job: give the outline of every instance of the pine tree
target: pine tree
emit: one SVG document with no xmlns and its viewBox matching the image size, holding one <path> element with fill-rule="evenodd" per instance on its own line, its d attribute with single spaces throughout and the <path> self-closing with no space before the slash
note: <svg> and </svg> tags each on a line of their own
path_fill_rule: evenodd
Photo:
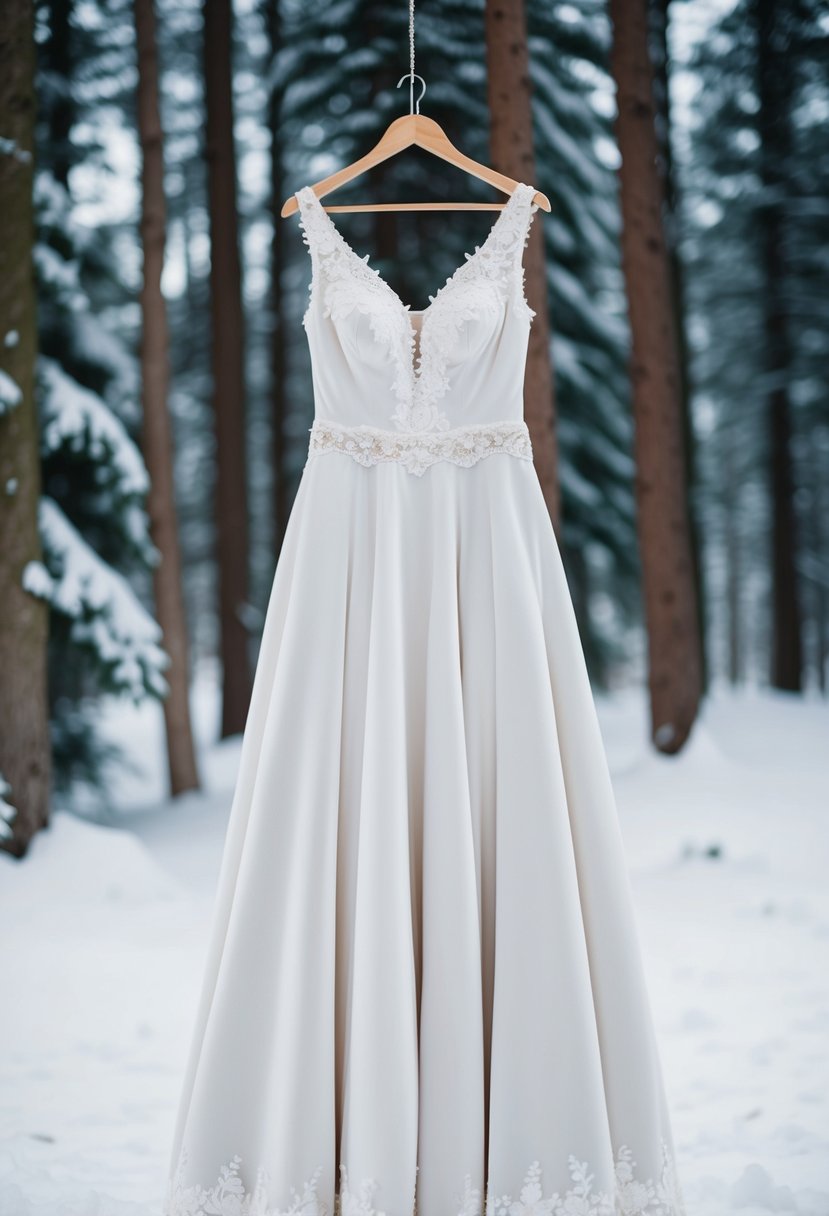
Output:
<svg viewBox="0 0 829 1216">
<path fill-rule="evenodd" d="M 653 741 L 659 750 L 673 754 L 683 746 L 695 721 L 701 690 L 701 650 L 689 520 L 676 320 L 662 217 L 663 189 L 658 170 L 652 70 L 648 45 L 647 0 L 637 0 L 635 7 L 611 0 L 614 35 L 612 59 L 618 94 L 617 128 L 622 162 L 620 171 L 623 225 L 622 247 L 632 334 L 631 370 L 636 431 L 637 501 L 648 648 L 648 677 Z"/>
<path fill-rule="evenodd" d="M 77 81 L 106 50 L 95 43 L 96 33 L 73 18 L 66 0 L 56 0 L 40 13 L 38 91 L 41 103 L 37 137 L 39 167 L 34 186 L 40 355 L 37 377 L 43 495 L 39 513 L 44 562 L 29 566 L 27 587 L 50 604 L 49 689 L 53 758 L 59 787 L 80 779 L 96 785 L 107 753 L 96 733 L 97 702 L 102 693 L 126 694 L 137 700 L 165 695 L 167 657 L 162 648 L 160 630 L 132 585 L 142 583 L 155 560 L 144 504 L 148 488 L 147 471 L 126 422 L 137 417 L 135 360 L 119 337 L 100 322 L 99 312 L 123 298 L 104 231 L 89 232 L 74 220 L 69 168 L 86 153 L 74 140 L 83 110 L 77 99 Z"/>
<path fill-rule="evenodd" d="M 223 683 L 221 737 L 243 732 L 251 687 L 247 632 L 244 619 L 248 598 L 248 518 L 246 494 L 244 414 L 245 409 L 244 336 L 238 230 L 235 147 L 233 125 L 232 70 L 233 28 L 231 0 L 204 0 L 204 52 L 206 89 L 208 188 L 210 206 L 212 357 L 214 408 L 216 435 L 216 522 L 219 587 L 219 619 Z"/>
<path fill-rule="evenodd" d="M 165 134 L 165 185 L 168 213 L 168 267 L 177 269 L 165 284 L 170 335 L 170 386 L 169 403 L 176 460 L 175 472 L 176 504 L 179 518 L 186 612 L 196 667 L 200 655 L 217 653 L 217 582 L 215 560 L 215 431 L 212 413 L 209 230 L 204 136 L 203 25 L 201 0 L 182 0 L 177 5 L 158 8 L 161 123 Z"/>
<path fill-rule="evenodd" d="M 769 474 L 772 518 L 772 638 L 771 677 L 773 686 L 790 691 L 800 691 L 802 659 L 801 623 L 796 569 L 797 551 L 792 460 L 792 410 L 788 380 L 793 356 L 789 335 L 790 326 L 785 290 L 785 175 L 791 160 L 792 83 L 788 55 L 788 20 L 772 0 L 755 0 L 749 16 L 756 30 L 757 62 L 758 127 L 760 136 L 759 165 L 763 202 L 760 212 L 766 366 L 768 380 L 767 405 L 771 457 Z"/>
<path fill-rule="evenodd" d="M 759 10 L 743 0 L 717 23 L 691 64 L 700 81 L 695 108 L 696 121 L 683 157 L 682 177 L 689 221 L 685 238 L 697 413 L 702 422 L 701 474 L 703 478 L 713 634 L 720 644 L 719 667 L 736 680 L 752 676 L 795 685 L 798 620 L 802 631 L 803 660 L 820 684 L 826 661 L 825 587 L 829 586 L 829 564 L 821 503 L 829 431 L 827 370 L 829 349 L 829 269 L 825 254 L 828 223 L 824 202 L 829 188 L 829 164 L 822 115 L 829 104 L 828 35 L 820 20 L 820 6 L 809 2 L 765 12 L 774 19 L 774 31 L 758 24 Z M 771 71 L 782 91 L 780 101 L 761 100 L 761 79 Z M 788 673 L 770 671 L 769 655 L 782 652 L 789 646 Z M 770 41 L 771 57 L 760 57 L 760 34 Z M 792 436 L 783 442 L 777 429 L 781 420 Z"/>
<path fill-rule="evenodd" d="M 649 20 L 651 59 L 654 69 L 654 100 L 660 165 L 664 186 L 664 227 L 671 274 L 671 283 L 677 329 L 676 335 L 685 458 L 689 500 L 689 523 L 695 586 L 697 591 L 697 614 L 699 618 L 703 688 L 707 687 L 708 673 L 706 642 L 706 607 L 698 505 L 697 445 L 693 424 L 687 326 L 688 316 L 685 275 L 680 246 L 683 223 L 681 196 L 674 152 L 675 132 L 670 88 L 671 70 L 668 32 L 671 18 L 671 0 L 649 0 Z"/>
<path fill-rule="evenodd" d="M 629 340 L 619 247 L 620 223 L 615 165 L 618 157 L 612 125 L 612 85 L 608 69 L 610 29 L 603 0 L 593 0 L 578 7 L 540 2 L 530 6 L 530 50 L 540 187 L 551 197 L 552 215 L 545 219 L 548 277 L 555 332 L 554 351 L 563 509 L 562 539 L 566 567 L 591 675 L 602 682 L 629 648 L 629 629 L 640 616 L 639 576 L 633 490 L 632 429 L 626 360 Z"/>
<path fill-rule="evenodd" d="M 181 583 L 181 567 L 175 499 L 172 440 L 168 408 L 169 374 L 167 313 L 161 286 L 166 236 L 166 209 L 163 178 L 163 136 L 159 111 L 156 24 L 153 0 L 134 0 L 138 60 L 138 123 L 142 152 L 142 218 L 143 282 L 141 296 L 143 327 L 141 358 L 143 410 L 143 445 L 152 479 L 148 503 L 152 538 L 161 556 L 154 569 L 155 604 L 165 648 L 171 660 L 167 674 L 169 689 L 164 705 L 170 789 L 173 796 L 199 787 L 189 707 L 188 646 Z"/>
</svg>

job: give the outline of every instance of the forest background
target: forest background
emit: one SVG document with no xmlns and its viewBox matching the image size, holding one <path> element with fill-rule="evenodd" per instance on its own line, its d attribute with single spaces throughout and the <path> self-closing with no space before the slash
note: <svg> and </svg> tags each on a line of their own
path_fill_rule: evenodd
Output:
<svg viewBox="0 0 829 1216">
<path fill-rule="evenodd" d="M 3 7 L 0 172 L 4 250 L 0 293 L 1 521 L 0 730 L 7 847 L 18 854 L 47 818 L 52 789 L 63 804 L 88 802 L 118 761 L 99 729 L 112 693 L 163 700 L 172 794 L 199 785 L 187 696 L 194 673 L 217 664 L 222 687 L 221 737 L 242 731 L 269 589 L 305 457 L 313 404 L 303 317 L 310 269 L 296 221 L 278 216 L 286 196 L 363 153 L 407 106 L 407 5 L 350 0 L 313 6 L 299 1 L 171 4 L 9 0 Z M 653 744 L 669 753 L 685 744 L 704 690 L 719 680 L 825 693 L 829 642 L 829 212 L 829 25 L 821 3 L 741 0 L 734 5 L 655 0 L 645 3 L 492 3 L 434 0 L 418 10 L 417 62 L 429 85 L 424 109 L 465 152 L 517 177 L 531 176 L 553 203 L 526 255 L 536 309 L 526 396 L 539 476 L 562 549 L 592 678 L 603 689 L 648 679 Z M 421 303 L 487 232 L 486 214 L 381 213 L 340 217 L 341 229 L 405 300 Z M 481 184 L 420 152 L 388 161 L 334 201 L 492 197 Z M 518 39 L 519 59 L 498 52 Z"/>
<path fill-rule="evenodd" d="M 408 106 L 407 3 L 369 0 L 4 0 L 0 7 L 0 776 L 0 1213 L 5 1216 L 157 1216 L 265 609 L 305 458 L 313 406 L 304 315 L 311 269 L 296 218 L 280 219 L 282 201 L 363 153 Z M 567 569 L 614 779 L 689 1216 L 829 1214 L 829 883 L 829 703 L 829 15 L 817 0 L 421 0 L 416 13 L 417 70 L 428 83 L 423 108 L 464 152 L 546 192 L 553 210 L 536 214 L 525 260 L 533 323 L 524 398 L 538 475 Z M 338 214 L 341 231 L 407 302 L 419 307 L 487 233 L 491 213 Z M 443 163 L 411 150 L 324 201 L 492 199 L 494 192 Z"/>
</svg>

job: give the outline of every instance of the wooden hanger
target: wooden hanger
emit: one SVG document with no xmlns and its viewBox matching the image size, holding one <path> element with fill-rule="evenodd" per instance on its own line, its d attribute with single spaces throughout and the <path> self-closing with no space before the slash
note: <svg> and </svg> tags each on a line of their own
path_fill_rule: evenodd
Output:
<svg viewBox="0 0 829 1216">
<path fill-rule="evenodd" d="M 371 168 L 412 146 L 417 146 L 510 195 L 520 183 L 464 155 L 450 141 L 443 130 L 435 121 L 420 114 L 419 107 L 426 88 L 424 80 L 412 71 L 401 78 L 398 88 L 404 79 L 410 79 L 410 113 L 393 121 L 379 141 L 369 152 L 351 164 L 325 178 L 311 187 L 319 199 L 353 180 Z M 498 211 L 503 209 L 504 203 L 446 202 L 356 204 L 325 207 L 328 212 L 430 211 Z M 297 199 L 293 194 L 283 205 L 280 216 L 288 217 L 298 209 Z M 532 199 L 543 211 L 550 212 L 551 206 L 546 195 L 537 190 Z M 413 82 L 416 77 L 423 87 L 415 108 L 412 102 Z"/>
</svg>

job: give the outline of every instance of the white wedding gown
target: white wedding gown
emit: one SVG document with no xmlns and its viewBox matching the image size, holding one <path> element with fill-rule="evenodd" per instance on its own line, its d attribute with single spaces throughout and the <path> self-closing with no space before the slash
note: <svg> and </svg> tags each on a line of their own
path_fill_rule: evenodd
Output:
<svg viewBox="0 0 829 1216">
<path fill-rule="evenodd" d="M 571 603 L 523 420 L 522 388 L 531 313 L 524 296 L 522 258 L 534 206 L 531 186 L 516 188 L 487 238 L 418 314 L 346 242 L 309 187 L 298 192 L 302 227 L 312 260 L 311 295 L 304 320 L 312 356 L 315 411 L 309 450 L 270 598 L 225 849 L 205 976 L 179 1110 L 165 1211 L 170 1216 L 382 1216 L 678 1216 L 682 1209 L 615 805 Z"/>
</svg>

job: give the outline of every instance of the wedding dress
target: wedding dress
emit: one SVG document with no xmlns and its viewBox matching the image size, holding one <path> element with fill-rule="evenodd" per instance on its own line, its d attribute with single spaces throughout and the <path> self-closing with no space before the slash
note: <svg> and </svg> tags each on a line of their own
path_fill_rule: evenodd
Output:
<svg viewBox="0 0 829 1216">
<path fill-rule="evenodd" d="M 533 187 L 517 186 L 486 239 L 417 313 L 346 242 L 310 187 L 297 194 L 313 275 L 304 323 L 311 349 L 315 410 L 308 453 L 271 593 L 221 870 L 216 909 L 175 1135 L 165 1211 L 169 1216 L 558 1216 L 679 1216 L 682 1205 L 613 795 L 571 603 L 523 420 L 522 385 L 532 312 L 525 299 L 522 257 L 534 211 Z"/>
</svg>

